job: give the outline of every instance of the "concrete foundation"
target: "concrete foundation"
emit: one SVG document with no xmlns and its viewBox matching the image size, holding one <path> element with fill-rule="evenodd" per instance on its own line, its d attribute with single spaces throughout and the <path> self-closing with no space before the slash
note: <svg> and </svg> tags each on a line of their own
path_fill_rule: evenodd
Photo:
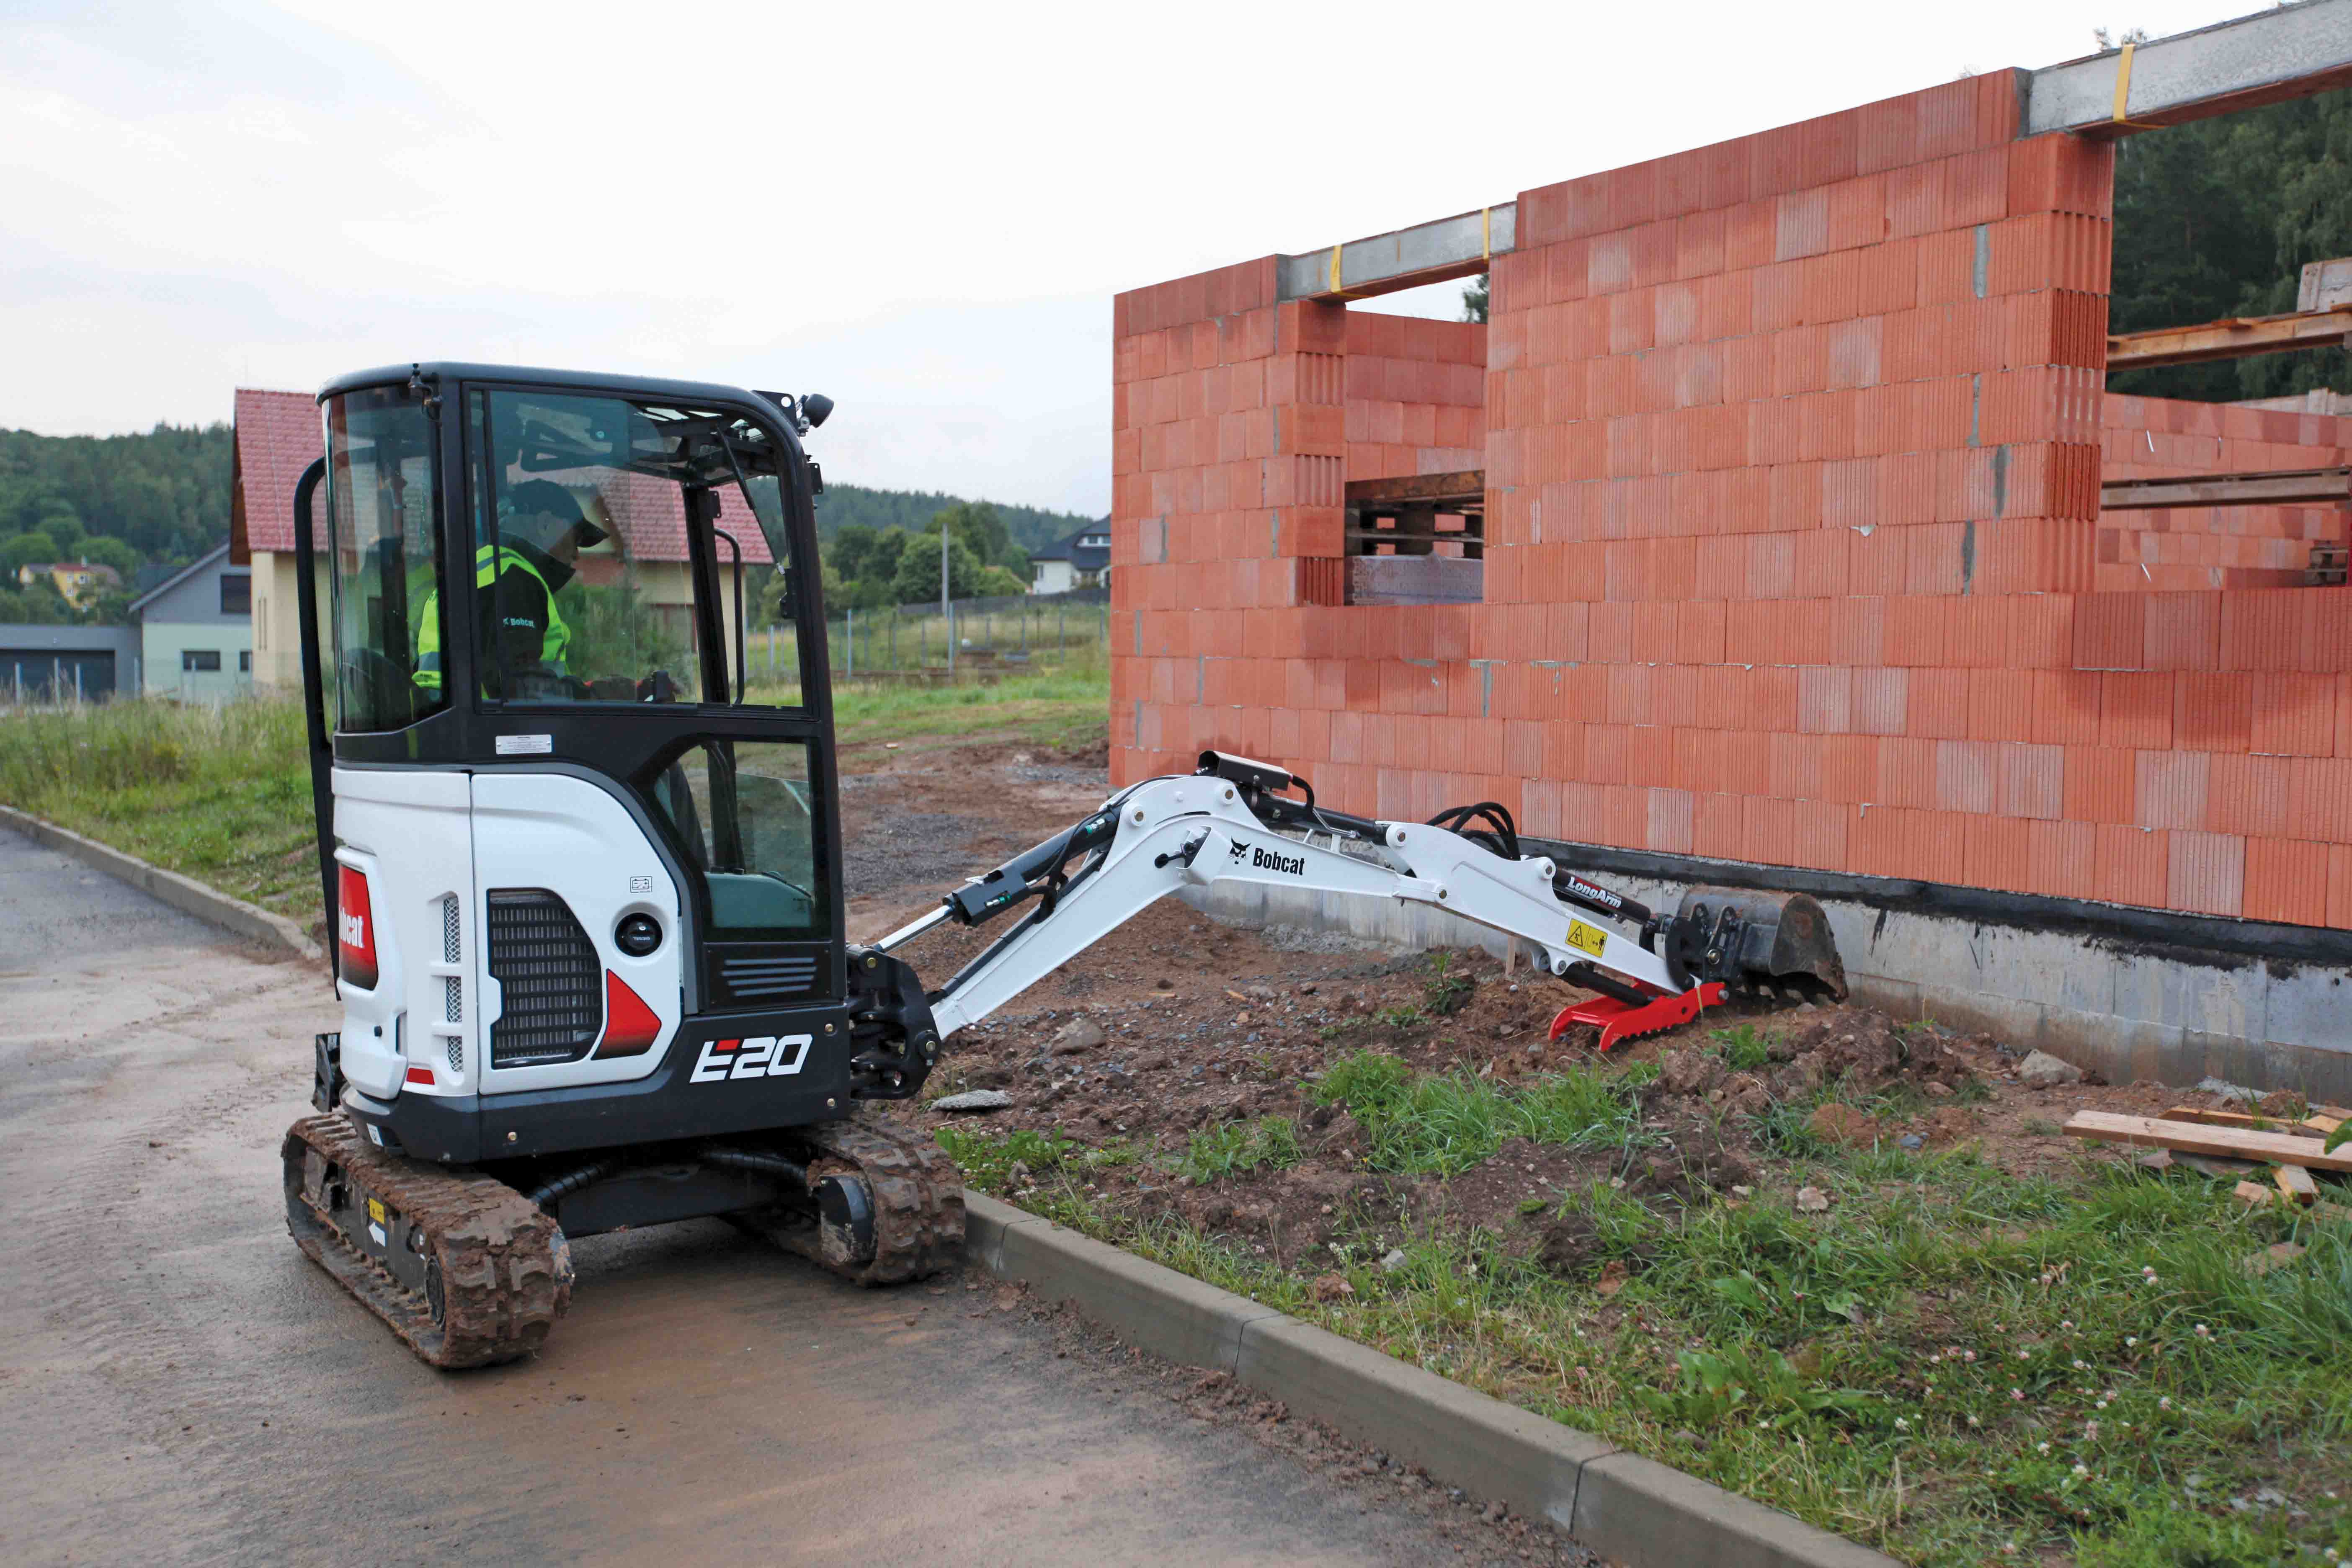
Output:
<svg viewBox="0 0 2352 1568">
<path fill-rule="evenodd" d="M 2352 1101 L 2352 965 L 2144 942 L 2096 932 L 2039 929 L 2026 910 L 2016 923 L 1906 910 L 1864 896 L 1838 898 L 1811 889 L 1831 919 L 1855 1000 L 1904 1018 L 1927 1017 L 1956 1029 L 1989 1032 L 2019 1050 L 2041 1048 L 2120 1084 L 2140 1079 L 2188 1086 L 2210 1076 L 2262 1089 L 2294 1089 L 2324 1102 Z M 1429 907 L 1228 885 L 1185 896 L 1209 917 L 1234 926 L 1343 934 L 1403 950 L 1478 946 L 1501 955 L 1511 939 Z M 1692 881 L 1605 874 L 1595 879 L 1655 908 L 1673 910 Z"/>
</svg>

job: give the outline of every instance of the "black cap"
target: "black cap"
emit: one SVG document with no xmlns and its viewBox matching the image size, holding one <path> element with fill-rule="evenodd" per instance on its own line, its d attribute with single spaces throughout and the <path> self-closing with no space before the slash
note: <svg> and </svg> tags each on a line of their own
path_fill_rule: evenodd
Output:
<svg viewBox="0 0 2352 1568">
<path fill-rule="evenodd" d="M 606 532 L 586 518 L 578 499 L 569 488 L 547 479 L 530 479 L 513 487 L 507 495 L 515 516 L 553 516 L 564 525 L 547 539 L 533 542 L 544 546 L 552 545 L 566 533 L 578 533 L 583 548 L 591 548 L 605 540 Z"/>
</svg>

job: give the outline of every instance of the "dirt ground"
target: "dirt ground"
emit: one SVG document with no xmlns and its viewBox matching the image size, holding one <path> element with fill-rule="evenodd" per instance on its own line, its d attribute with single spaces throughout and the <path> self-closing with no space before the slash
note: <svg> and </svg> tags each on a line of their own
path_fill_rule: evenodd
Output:
<svg viewBox="0 0 2352 1568">
<path fill-rule="evenodd" d="M 1292 1167 L 1190 1186 L 1149 1159 L 1096 1173 L 1105 1199 L 1144 1214 L 1173 1213 L 1286 1263 L 1327 1243 L 1348 1214 L 1392 1213 L 1400 1225 L 1438 1219 L 1513 1234 L 1528 1200 L 1611 1177 L 1663 1200 L 1770 1179 L 1769 1158 L 1755 1140 L 1756 1116 L 1842 1078 L 1853 1089 L 1888 1091 L 1902 1113 L 1884 1119 L 1827 1107 L 1811 1130 L 1834 1141 L 1935 1148 L 1970 1142 L 1986 1161 L 2015 1175 L 2073 1171 L 2081 1160 L 2130 1161 L 2135 1152 L 2078 1143 L 2059 1128 L 2077 1110 L 2153 1115 L 2176 1103 L 2229 1107 L 2221 1097 L 2158 1085 L 2028 1087 L 2016 1078 L 2023 1054 L 1986 1035 L 1961 1037 L 1846 1006 L 1741 1002 L 1679 1030 L 1622 1045 L 1607 1057 L 1546 1037 L 1555 1013 L 1591 994 L 1479 952 L 1404 955 L 1334 937 L 1228 929 L 1171 899 L 1151 907 L 989 1021 L 951 1039 L 920 1106 L 887 1110 L 927 1127 L 1053 1131 L 1086 1146 L 1120 1141 L 1171 1156 L 1200 1128 L 1267 1116 L 1296 1120 L 1303 1158 Z M 1070 825 L 1102 801 L 1108 784 L 1098 758 L 1010 745 L 908 743 L 845 753 L 843 763 L 852 940 L 868 939 L 927 910 L 945 889 Z M 1417 1068 L 1516 1082 L 1565 1063 L 1659 1064 L 1659 1081 L 1642 1094 L 1644 1119 L 1669 1142 L 1624 1167 L 1613 1153 L 1507 1142 L 1496 1156 L 1449 1180 L 1377 1174 L 1362 1169 L 1365 1140 L 1348 1111 L 1316 1103 L 1314 1083 L 1335 1059 L 1366 1048 L 1393 1054 Z M 934 987 L 1004 928 L 941 927 L 902 952 Z M 1753 1071 L 1732 1071 L 1719 1057 L 1712 1031 L 1748 1025 L 1770 1058 Z M 968 1088 L 1003 1089 L 1012 1105 L 983 1114 L 931 1111 L 929 1100 Z M 1524 1238 L 1568 1272 L 1580 1261 L 1577 1237 L 1555 1232 Z"/>
</svg>

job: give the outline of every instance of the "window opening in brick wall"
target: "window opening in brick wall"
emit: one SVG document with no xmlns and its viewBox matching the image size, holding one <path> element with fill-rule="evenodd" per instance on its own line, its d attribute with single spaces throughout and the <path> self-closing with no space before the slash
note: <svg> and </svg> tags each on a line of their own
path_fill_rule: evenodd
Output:
<svg viewBox="0 0 2352 1568">
<path fill-rule="evenodd" d="M 1466 471 L 1350 482 L 1347 485 L 1344 542 L 1347 570 L 1346 602 L 1352 605 L 1465 604 L 1484 601 L 1484 471 Z"/>
</svg>

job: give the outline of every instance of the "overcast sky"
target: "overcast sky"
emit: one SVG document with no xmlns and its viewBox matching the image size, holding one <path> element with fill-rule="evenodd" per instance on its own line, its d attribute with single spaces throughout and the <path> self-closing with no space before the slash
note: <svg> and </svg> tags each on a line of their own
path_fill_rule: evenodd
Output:
<svg viewBox="0 0 2352 1568">
<path fill-rule="evenodd" d="M 1108 507 L 1109 297 L 1114 291 L 1275 251 L 1296 252 L 1496 202 L 1528 188 L 1934 84 L 1967 69 L 2046 65 L 2090 52 L 2097 25 L 2172 33 L 2244 12 L 2247 0 L 1982 0 L 1977 5 L 822 5 L 292 0 L 119 5 L 83 0 L 0 1 L 0 426 L 92 434 L 226 418 L 236 384 L 308 389 L 343 371 L 425 357 L 657 374 L 834 395 L 841 406 L 814 445 L 832 479 L 1098 512 Z M 1458 284 L 1382 305 L 1456 315 Z"/>
</svg>

